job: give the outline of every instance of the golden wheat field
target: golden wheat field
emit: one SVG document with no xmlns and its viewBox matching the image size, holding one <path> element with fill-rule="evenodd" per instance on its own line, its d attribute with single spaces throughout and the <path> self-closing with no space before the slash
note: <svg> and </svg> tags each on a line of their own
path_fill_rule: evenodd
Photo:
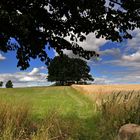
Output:
<svg viewBox="0 0 140 140">
<path fill-rule="evenodd" d="M 98 104 L 100 101 L 101 103 L 101 100 L 106 98 L 107 97 L 111 95 L 112 96 L 114 92 L 115 94 L 119 93 L 124 95 L 128 93 L 129 93 L 133 92 L 131 93 L 136 93 L 140 94 L 140 85 L 72 85 L 72 87 L 81 93 L 84 94 L 92 100 L 93 100 Z M 134 95 L 136 94 L 132 94 Z"/>
<path fill-rule="evenodd" d="M 140 91 L 140 85 L 73 85 L 72 87 L 84 93 L 89 94 L 94 94 L 92 93 L 97 94 L 102 94 L 115 92 L 124 91 Z"/>
</svg>

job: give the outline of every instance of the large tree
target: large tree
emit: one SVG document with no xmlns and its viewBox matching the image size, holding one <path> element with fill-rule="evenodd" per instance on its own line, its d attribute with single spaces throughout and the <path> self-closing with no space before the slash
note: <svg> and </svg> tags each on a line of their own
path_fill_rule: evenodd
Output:
<svg viewBox="0 0 140 140">
<path fill-rule="evenodd" d="M 87 64 L 87 62 L 78 58 L 69 58 L 68 56 L 64 55 L 63 56 L 63 57 L 58 56 L 53 59 L 50 63 L 48 67 L 48 81 L 55 82 L 53 81 L 60 83 L 60 85 L 63 85 L 69 83 L 73 83 L 78 82 L 76 83 L 83 81 L 93 81 L 93 79 L 91 75 L 89 74 L 90 70 L 90 68 Z"/>
<path fill-rule="evenodd" d="M 29 66 L 29 62 L 32 57 L 34 59 L 38 57 L 47 64 L 50 60 L 45 50 L 45 44 L 49 43 L 51 48 L 53 48 L 61 55 L 64 49 L 72 50 L 74 54 L 77 54 L 88 59 L 93 56 L 97 57 L 98 55 L 95 51 L 91 52 L 83 50 L 75 41 L 83 41 L 88 33 L 94 32 L 97 38 L 102 37 L 114 41 L 122 41 L 122 39 L 132 38 L 131 33 L 130 35 L 129 30 L 133 30 L 140 27 L 140 8 L 138 4 L 135 0 L 122 0 L 121 6 L 124 10 L 114 9 L 114 2 L 110 2 L 110 4 L 107 8 L 105 5 L 106 0 L 0 0 L 0 51 L 6 52 L 9 51 L 16 50 L 18 62 L 17 66 L 24 70 Z M 12 43 L 8 41 L 11 36 L 19 43 Z M 64 39 L 66 36 L 70 36 L 71 43 Z M 117 0 L 110 0 L 115 1 Z"/>
</svg>

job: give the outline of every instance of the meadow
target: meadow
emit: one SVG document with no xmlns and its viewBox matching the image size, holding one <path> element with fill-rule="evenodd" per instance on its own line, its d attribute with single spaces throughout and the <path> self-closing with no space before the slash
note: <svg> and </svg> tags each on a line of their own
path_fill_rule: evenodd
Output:
<svg viewBox="0 0 140 140">
<path fill-rule="evenodd" d="M 1 121 L 0 127 L 1 131 L 0 138 L 2 140 L 11 140 L 15 139 L 22 140 L 26 138 L 36 140 L 36 139 L 40 140 L 59 139 L 63 140 L 64 139 L 79 139 L 80 136 L 83 139 L 92 139 L 94 135 L 91 130 L 95 129 L 94 123 L 94 119 L 90 119 L 94 116 L 94 109 L 95 107 L 92 102 L 89 102 L 88 98 L 82 95 L 74 89 L 70 87 L 47 87 L 45 88 L 30 88 L 8 89 L 0 89 L 0 123 Z M 15 128 L 16 132 L 13 131 Z M 19 123 L 16 125 L 17 121 Z M 20 128 L 18 127 L 20 124 Z"/>
<path fill-rule="evenodd" d="M 94 87 L 82 86 L 66 86 L 62 87 L 46 87 L 26 88 L 4 89 L 0 89 L 0 140 L 114 140 L 117 136 L 118 130 L 120 126 L 126 123 L 135 123 L 140 124 L 140 95 L 138 89 L 131 88 L 136 91 L 128 90 L 121 90 L 114 92 L 114 88 L 109 94 L 104 94 L 102 89 L 102 93 L 97 91 L 98 86 Z M 104 88 L 104 90 L 108 88 Z"/>
</svg>

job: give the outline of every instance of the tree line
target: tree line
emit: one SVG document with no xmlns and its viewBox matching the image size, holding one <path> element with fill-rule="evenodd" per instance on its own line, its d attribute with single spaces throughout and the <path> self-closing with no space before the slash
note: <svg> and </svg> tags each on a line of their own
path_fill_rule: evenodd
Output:
<svg viewBox="0 0 140 140">
<path fill-rule="evenodd" d="M 8 88 L 13 88 L 13 84 L 11 80 L 10 80 L 6 82 L 5 87 Z M 3 87 L 4 83 L 5 82 L 0 81 L 0 87 Z"/>
</svg>

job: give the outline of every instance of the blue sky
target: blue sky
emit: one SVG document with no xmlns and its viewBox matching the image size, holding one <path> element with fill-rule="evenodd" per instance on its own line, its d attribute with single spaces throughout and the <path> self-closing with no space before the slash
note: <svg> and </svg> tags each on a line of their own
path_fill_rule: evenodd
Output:
<svg viewBox="0 0 140 140">
<path fill-rule="evenodd" d="M 80 44 L 84 49 L 89 50 L 93 50 L 97 51 L 100 55 L 100 59 L 96 60 L 92 58 L 88 61 L 88 63 L 91 68 L 91 73 L 96 81 L 93 81 L 97 84 L 139 84 L 140 82 L 140 70 L 139 72 L 140 66 L 140 30 L 136 29 L 133 33 L 133 39 L 131 40 L 127 40 L 121 43 L 112 42 L 101 38 L 100 39 L 96 39 L 95 35 L 92 33 L 87 36 L 87 40 L 83 42 L 79 42 L 79 46 Z M 5 82 L 8 80 L 12 80 L 14 84 L 16 87 L 29 86 L 42 86 L 50 84 L 46 79 L 47 73 L 47 67 L 41 62 L 37 59 L 35 60 L 31 60 L 30 65 L 31 65 L 28 69 L 24 71 L 20 71 L 20 69 L 16 67 L 17 63 L 16 55 L 15 52 L 4 53 L 0 52 L 0 81 L 4 81 Z M 55 51 L 51 49 L 52 50 L 47 50 L 48 53 L 50 57 L 54 57 L 56 55 Z M 77 57 L 70 51 L 64 50 L 65 51 L 63 52 L 71 57 Z M 69 40 L 69 37 L 65 39 Z"/>
</svg>

